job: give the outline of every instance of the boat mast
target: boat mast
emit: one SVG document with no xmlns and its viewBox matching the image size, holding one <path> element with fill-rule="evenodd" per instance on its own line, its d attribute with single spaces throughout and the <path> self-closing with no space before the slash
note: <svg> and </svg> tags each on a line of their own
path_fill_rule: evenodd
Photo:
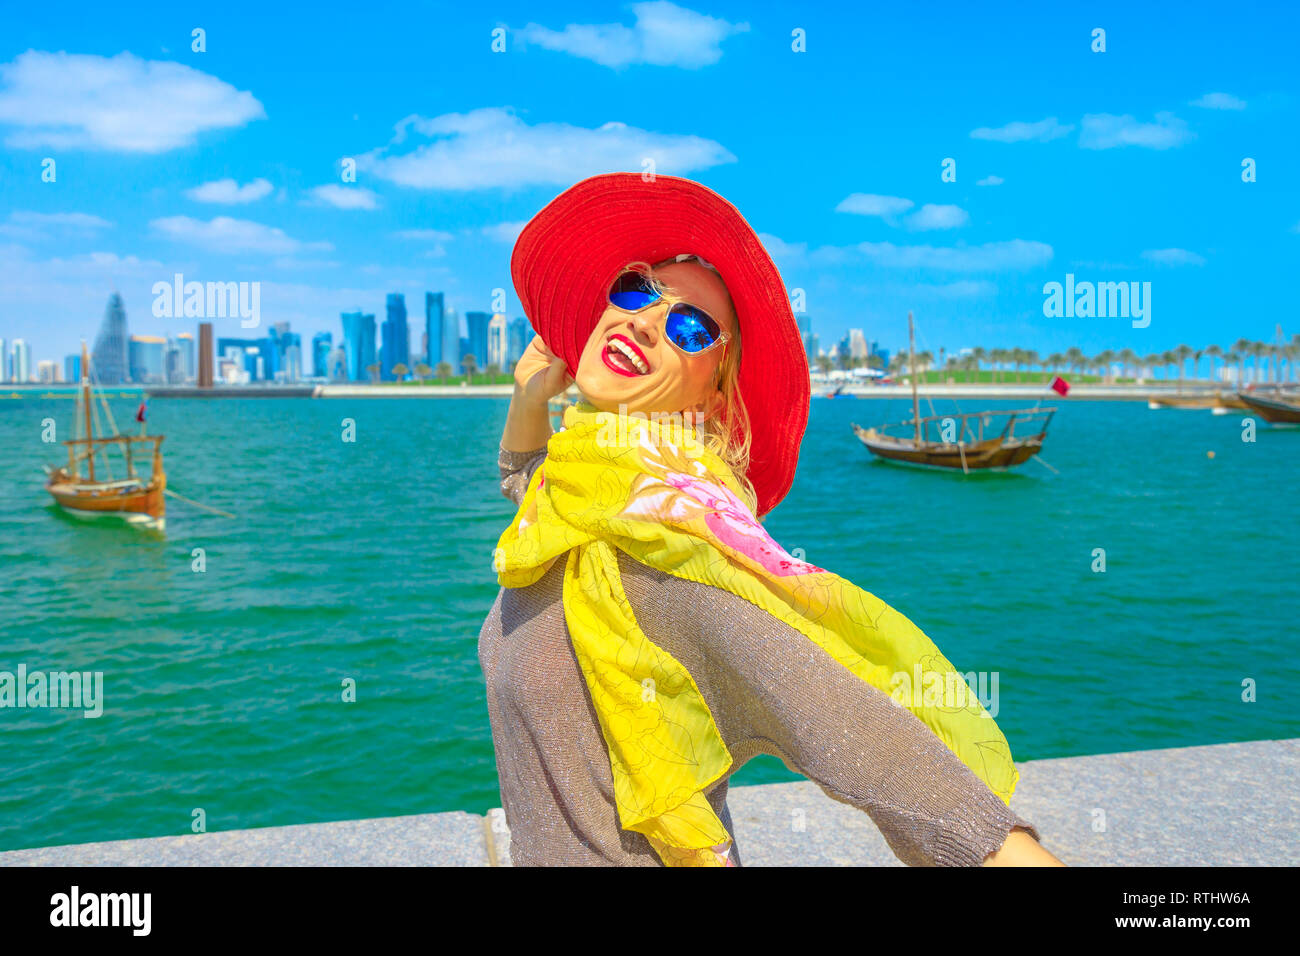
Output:
<svg viewBox="0 0 1300 956">
<path fill-rule="evenodd" d="M 82 398 L 84 405 L 85 437 L 87 441 L 89 468 L 89 482 L 95 482 L 95 450 L 93 442 L 92 405 L 89 377 L 89 357 L 86 344 L 83 339 L 81 364 Z"/>
<path fill-rule="evenodd" d="M 915 433 L 915 440 L 919 443 L 922 439 L 922 427 L 919 412 L 919 404 L 917 388 L 917 378 L 915 345 L 913 315 L 910 310 L 908 314 L 909 332 L 909 353 L 911 373 L 912 396 L 914 413 Z"/>
</svg>

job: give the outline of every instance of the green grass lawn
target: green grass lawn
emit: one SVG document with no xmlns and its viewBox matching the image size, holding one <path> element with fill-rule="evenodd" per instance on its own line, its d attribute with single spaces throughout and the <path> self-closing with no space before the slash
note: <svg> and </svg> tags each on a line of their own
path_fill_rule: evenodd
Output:
<svg viewBox="0 0 1300 956">
<path fill-rule="evenodd" d="M 424 380 L 407 380 L 400 382 L 381 382 L 376 384 L 395 387 L 427 385 L 439 385 L 458 386 L 466 381 L 466 375 L 449 376 L 444 380 L 435 376 Z M 475 373 L 469 386 L 513 384 L 514 380 L 513 375 L 506 373 L 501 373 L 494 376 L 489 376 L 485 373 Z"/>
</svg>

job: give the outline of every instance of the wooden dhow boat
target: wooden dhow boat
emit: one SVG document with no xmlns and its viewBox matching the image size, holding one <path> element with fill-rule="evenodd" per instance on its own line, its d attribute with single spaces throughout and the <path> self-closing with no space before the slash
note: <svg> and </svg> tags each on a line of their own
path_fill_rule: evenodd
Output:
<svg viewBox="0 0 1300 956">
<path fill-rule="evenodd" d="M 1211 393 L 1195 393 L 1164 395 L 1153 394 L 1148 396 L 1148 408 L 1154 410 L 1166 408 L 1191 410 L 1214 409 L 1243 409 L 1248 407 L 1232 394 L 1218 391 Z"/>
<path fill-rule="evenodd" d="M 1300 424 L 1300 397 L 1300 393 L 1288 393 L 1278 390 L 1263 394 L 1256 392 L 1239 392 L 1237 396 L 1245 407 L 1255 412 L 1271 424 Z"/>
<path fill-rule="evenodd" d="M 915 341 L 913 316 L 908 312 L 913 414 L 912 420 L 871 429 L 852 424 L 853 431 L 871 453 L 881 459 L 920 466 L 961 470 L 965 473 L 975 470 L 1001 470 L 1022 464 L 1039 453 L 1056 407 L 920 416 L 915 361 Z M 1000 431 L 995 431 L 994 422 L 1006 418 Z M 891 428 L 903 434 L 889 434 Z"/>
<path fill-rule="evenodd" d="M 46 490 L 64 510 L 79 517 L 120 517 L 128 522 L 159 530 L 165 528 L 165 506 L 166 478 L 161 450 L 163 435 L 144 435 L 143 411 L 137 416 L 141 424 L 141 435 L 119 435 L 106 401 L 98 395 L 102 408 L 101 434 L 96 436 L 95 422 L 99 415 L 94 404 L 89 356 L 83 342 L 81 390 L 78 394 L 73 438 L 62 443 L 68 448 L 68 464 L 64 467 L 47 467 Z M 149 474 L 143 476 L 137 473 L 137 446 L 152 446 Z M 120 452 L 124 465 L 124 476 L 114 478 L 109 450 Z"/>
</svg>

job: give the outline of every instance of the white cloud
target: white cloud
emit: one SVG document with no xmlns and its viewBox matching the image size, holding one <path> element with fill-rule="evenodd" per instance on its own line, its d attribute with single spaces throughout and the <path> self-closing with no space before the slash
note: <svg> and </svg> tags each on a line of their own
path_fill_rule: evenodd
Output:
<svg viewBox="0 0 1300 956">
<path fill-rule="evenodd" d="M 1191 101 L 1190 105 L 1202 108 L 1216 110 L 1244 110 L 1247 105 L 1245 101 L 1228 93 L 1220 92 L 1214 92 L 1205 94 L 1197 100 Z"/>
<path fill-rule="evenodd" d="M 974 139 L 995 141 L 1007 143 L 1027 141 L 1047 142 L 1066 136 L 1075 128 L 1072 124 L 1061 124 L 1055 116 L 1035 122 L 1012 122 L 998 128 L 982 127 L 971 131 L 970 137 Z"/>
<path fill-rule="evenodd" d="M 759 239 L 770 256 L 774 259 L 779 259 L 788 261 L 801 260 L 807 255 L 808 248 L 806 243 L 788 243 L 773 234 L 759 233 Z"/>
<path fill-rule="evenodd" d="M 675 175 L 737 161 L 735 157 L 717 142 L 692 135 L 659 134 L 614 121 L 592 129 L 561 123 L 541 123 L 530 126 L 506 108 L 482 108 L 464 114 L 452 113 L 430 119 L 412 115 L 399 123 L 392 144 L 358 157 L 359 168 L 399 185 L 423 189 L 460 190 L 537 185 L 567 185 L 593 174 L 623 170 L 642 171 L 645 159 L 653 160 L 658 173 Z M 410 130 L 431 140 L 402 155 L 391 153 L 392 148 L 405 142 Z"/>
<path fill-rule="evenodd" d="M 1179 146 L 1195 136 L 1187 128 L 1187 123 L 1169 111 L 1155 113 L 1155 122 L 1149 123 L 1138 122 L 1132 115 L 1090 114 L 1083 116 L 1079 145 L 1087 149 L 1105 149 L 1132 145 L 1147 148 L 1161 150 Z"/>
<path fill-rule="evenodd" d="M 531 22 L 515 34 L 522 45 L 532 44 L 586 59 L 614 69 L 621 69 L 634 63 L 695 69 L 715 63 L 722 57 L 721 43 L 731 35 L 749 31 L 748 23 L 733 23 L 680 7 L 666 0 L 631 4 L 636 23 L 631 28 L 621 24 L 570 24 L 558 31 Z"/>
<path fill-rule="evenodd" d="M 906 224 L 909 229 L 920 231 L 937 230 L 957 228 L 966 225 L 969 221 L 969 213 L 955 205 L 926 204 L 907 218 Z"/>
<path fill-rule="evenodd" d="M 437 242 L 448 241 L 454 238 L 453 233 L 434 229 L 412 229 L 399 231 L 393 234 L 398 238 L 417 241 L 432 241 Z"/>
<path fill-rule="evenodd" d="M 1002 177 L 992 174 L 982 179 L 977 181 L 976 186 L 997 186 L 1002 184 L 1006 181 Z"/>
<path fill-rule="evenodd" d="M 1024 269 L 1046 264 L 1053 256 L 1052 246 L 1040 242 L 1015 239 L 1001 242 L 991 242 L 976 246 L 936 247 L 927 245 L 899 246 L 886 242 L 877 243 L 865 242 L 857 245 L 856 249 L 876 264 L 890 268 L 929 269 L 944 271 L 970 272 Z"/>
<path fill-rule="evenodd" d="M 130 152 L 157 153 L 192 144 L 200 132 L 241 126 L 266 116 L 263 107 L 249 92 L 239 90 L 222 80 L 179 63 L 143 60 L 125 52 L 109 57 L 30 50 L 0 68 L 0 123 L 18 127 L 5 141 L 12 147 L 86 148 Z"/>
<path fill-rule="evenodd" d="M 1163 265 L 1175 266 L 1186 265 L 1202 266 L 1207 261 L 1201 256 L 1191 251 L 1179 248 L 1161 249 L 1145 250 L 1141 254 L 1144 259 Z"/>
<path fill-rule="evenodd" d="M 502 243 L 513 244 L 527 223 L 526 219 L 517 221 L 509 221 L 483 227 L 481 231 L 486 236 Z"/>
<path fill-rule="evenodd" d="M 378 208 L 377 195 L 370 190 L 360 187 L 335 184 L 325 184 L 314 188 L 310 191 L 316 203 L 329 205 L 339 209 L 350 210 L 373 210 Z"/>
<path fill-rule="evenodd" d="M 242 186 L 232 177 L 205 183 L 186 192 L 186 196 L 198 202 L 224 204 L 245 204 L 259 200 L 270 194 L 273 189 L 272 184 L 262 177 Z"/>
<path fill-rule="evenodd" d="M 30 211 L 13 211 L 6 222 L 0 225 L 0 235 L 29 240 L 47 239 L 52 233 L 71 233 L 88 235 L 113 226 L 112 222 L 90 214 L 76 212 L 66 213 L 45 213 Z"/>
<path fill-rule="evenodd" d="M 185 216 L 174 216 L 152 220 L 150 226 L 170 238 L 220 253 L 255 253 L 288 256 L 303 250 L 328 250 L 333 248 L 329 242 L 307 243 L 290 237 L 280 229 L 251 221 L 219 216 L 207 222 Z"/>
<path fill-rule="evenodd" d="M 805 243 L 790 243 L 770 234 L 760 234 L 759 238 L 772 257 L 790 265 L 845 266 L 858 269 L 864 260 L 885 268 L 920 269 L 954 272 L 974 272 L 1027 269 L 1046 264 L 1054 255 L 1052 246 L 1036 241 L 1016 239 L 973 246 L 962 245 L 942 247 L 928 245 L 902 246 L 887 242 L 865 242 L 849 246 L 824 246 L 811 248 Z M 958 286 L 954 293 L 985 293 L 984 287 Z"/>
<path fill-rule="evenodd" d="M 853 193 L 845 198 L 835 207 L 835 211 L 860 215 L 875 216 L 888 219 L 912 209 L 915 204 L 912 200 L 900 197 L 875 194 Z"/>
</svg>

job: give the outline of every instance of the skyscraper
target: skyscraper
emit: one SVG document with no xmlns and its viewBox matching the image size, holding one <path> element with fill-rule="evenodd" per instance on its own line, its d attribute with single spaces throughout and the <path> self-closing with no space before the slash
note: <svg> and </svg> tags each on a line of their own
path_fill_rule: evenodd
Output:
<svg viewBox="0 0 1300 956">
<path fill-rule="evenodd" d="M 213 327 L 210 322 L 199 323 L 199 349 L 197 379 L 197 385 L 201 388 L 211 388 L 214 383 L 214 358 Z"/>
<path fill-rule="evenodd" d="M 329 378 L 329 355 L 332 350 L 332 334 L 327 331 L 315 333 L 312 339 L 312 375 L 316 378 Z"/>
<path fill-rule="evenodd" d="M 127 348 L 128 337 L 125 310 L 121 296 L 115 292 L 109 298 L 100 329 L 96 337 L 92 354 L 92 371 L 94 379 L 100 384 L 117 385 L 126 381 L 129 370 Z"/>
<path fill-rule="evenodd" d="M 488 363 L 488 327 L 492 318 L 492 314 L 481 312 L 466 312 L 468 347 L 467 354 L 473 355 L 479 368 L 484 368 Z"/>
<path fill-rule="evenodd" d="M 518 362 L 535 334 L 527 320 L 521 316 L 510 321 L 508 332 L 508 344 L 506 362 L 507 370 L 512 369 L 514 364 Z"/>
<path fill-rule="evenodd" d="M 30 382 L 32 378 L 32 368 L 31 349 L 30 345 L 20 338 L 15 338 L 12 344 L 12 361 L 10 377 L 12 382 L 22 384 Z"/>
<path fill-rule="evenodd" d="M 191 333 L 183 332 L 174 337 L 181 354 L 181 366 L 182 372 L 181 381 L 186 383 L 194 381 L 197 373 L 195 348 L 195 340 Z"/>
<path fill-rule="evenodd" d="M 167 340 L 160 336 L 152 336 L 134 335 L 129 338 L 129 364 L 131 381 L 142 384 L 158 384 L 164 382 L 164 348 Z"/>
<path fill-rule="evenodd" d="M 396 364 L 410 365 L 409 346 L 409 334 L 407 322 L 407 313 L 403 294 L 393 292 L 386 297 L 386 319 L 382 328 L 381 376 L 385 381 L 394 378 L 393 369 Z"/>
<path fill-rule="evenodd" d="M 8 349 L 8 343 L 4 338 L 0 337 L 0 383 L 4 383 L 10 381 L 10 367 L 11 361 Z"/>
<path fill-rule="evenodd" d="M 508 347 L 507 336 L 508 325 L 505 314 L 493 314 L 488 324 L 487 364 L 496 366 L 498 370 L 505 370 Z"/>
<path fill-rule="evenodd" d="M 426 352 L 425 361 L 432 369 L 444 360 L 444 347 L 443 326 L 445 306 L 443 293 L 426 292 L 425 342 Z"/>
<path fill-rule="evenodd" d="M 70 354 L 65 357 L 65 379 L 67 382 L 74 383 L 80 382 L 81 376 L 81 358 L 80 354 Z"/>
<path fill-rule="evenodd" d="M 441 362 L 445 362 L 455 370 L 460 367 L 461 347 L 460 316 L 455 308 L 447 307 L 444 313 L 442 324 L 442 335 Z"/>
<path fill-rule="evenodd" d="M 184 357 L 182 350 L 176 338 L 169 335 L 166 340 L 164 351 L 163 370 L 164 381 L 168 384 L 183 384 L 185 380 Z"/>
<path fill-rule="evenodd" d="M 374 314 L 364 314 L 359 310 L 341 314 L 345 350 L 347 355 L 348 378 L 353 381 L 367 381 L 370 377 L 369 366 L 375 363 L 375 339 L 376 327 Z"/>
</svg>

